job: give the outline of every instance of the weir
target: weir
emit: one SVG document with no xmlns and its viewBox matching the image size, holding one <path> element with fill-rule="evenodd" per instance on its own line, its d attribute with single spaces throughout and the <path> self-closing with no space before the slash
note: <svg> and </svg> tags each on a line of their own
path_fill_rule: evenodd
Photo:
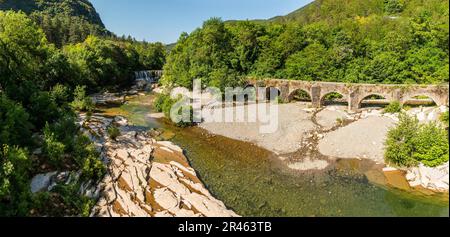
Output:
<svg viewBox="0 0 450 237">
<path fill-rule="evenodd" d="M 144 81 L 151 84 L 158 83 L 158 82 L 161 78 L 163 74 L 163 71 L 161 70 L 145 70 L 141 71 L 137 71 L 133 73 L 135 73 L 135 80 L 138 81 Z"/>
</svg>

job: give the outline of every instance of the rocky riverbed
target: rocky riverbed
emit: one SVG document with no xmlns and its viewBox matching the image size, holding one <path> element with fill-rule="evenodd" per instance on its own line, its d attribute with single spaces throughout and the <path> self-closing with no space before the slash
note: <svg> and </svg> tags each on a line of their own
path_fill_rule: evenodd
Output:
<svg viewBox="0 0 450 237">
<path fill-rule="evenodd" d="M 195 171 L 190 166 L 181 148 L 170 142 L 156 140 L 146 131 L 129 125 L 127 120 L 121 117 L 108 118 L 97 115 L 88 118 L 82 114 L 79 122 L 83 130 L 91 139 L 101 153 L 101 158 L 107 167 L 107 173 L 100 183 L 85 182 L 79 192 L 98 201 L 92 211 L 91 216 L 100 217 L 228 217 L 238 216 L 232 211 L 227 209 L 223 203 L 212 196 L 199 179 Z M 76 177 L 69 172 L 51 173 L 38 175 L 33 179 L 31 187 L 33 192 L 49 190 L 57 183 L 64 182 L 68 183 Z M 107 128 L 112 125 L 117 126 L 122 134 L 114 140 L 108 137 Z"/>
</svg>

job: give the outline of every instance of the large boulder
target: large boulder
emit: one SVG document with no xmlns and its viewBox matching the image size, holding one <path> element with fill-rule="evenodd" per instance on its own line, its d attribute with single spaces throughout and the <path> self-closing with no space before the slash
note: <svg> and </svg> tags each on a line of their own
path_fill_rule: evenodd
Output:
<svg viewBox="0 0 450 237">
<path fill-rule="evenodd" d="M 52 183 L 52 179 L 57 175 L 57 172 L 49 172 L 51 173 L 39 174 L 37 175 L 32 179 L 30 187 L 31 187 L 31 192 L 34 193 L 45 191 L 49 188 Z"/>
</svg>

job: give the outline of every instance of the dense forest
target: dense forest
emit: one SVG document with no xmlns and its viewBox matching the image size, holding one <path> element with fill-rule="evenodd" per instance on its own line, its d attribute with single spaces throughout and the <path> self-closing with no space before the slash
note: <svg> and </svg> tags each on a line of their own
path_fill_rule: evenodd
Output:
<svg viewBox="0 0 450 237">
<path fill-rule="evenodd" d="M 416 83 L 423 84 L 449 82 L 449 2 L 439 0 L 319 0 L 286 16 L 263 21 L 236 21 L 224 22 L 216 18 L 206 21 L 203 26 L 189 34 L 183 33 L 168 57 L 165 67 L 164 84 L 190 87 L 194 78 L 202 79 L 207 85 L 222 87 L 236 85 L 246 76 L 261 78 L 271 77 L 301 80 L 380 83 Z"/>
<path fill-rule="evenodd" d="M 30 0 L 0 0 L 0 10 L 7 10 L 22 11 L 30 16 L 39 26 L 45 33 L 49 42 L 54 43 L 58 48 L 66 44 L 83 42 L 89 35 L 104 36 L 113 36 L 110 32 L 106 30 L 100 17 L 90 2 L 86 0 Z"/>
<path fill-rule="evenodd" d="M 106 32 L 97 14 L 88 1 L 53 0 L 49 1 L 0 1 L 1 9 L 11 9 L 17 11 L 0 11 L 0 216 L 25 216 L 32 215 L 43 216 L 88 215 L 94 201 L 78 195 L 79 185 L 84 180 L 94 180 L 102 177 L 105 169 L 95 148 L 88 138 L 79 132 L 79 128 L 76 124 L 76 111 L 84 111 L 90 114 L 93 110 L 93 104 L 88 94 L 108 90 L 122 89 L 133 82 L 134 71 L 149 69 L 161 69 L 165 61 L 166 47 L 160 43 L 139 42 L 129 37 L 118 37 L 108 34 L 98 34 L 91 32 L 85 23 Z M 36 174 L 48 172 L 49 170 L 82 171 L 79 182 L 59 185 L 50 193 L 31 194 L 29 187 L 30 180 Z M 77 27 L 84 32 L 73 31 L 73 27 Z M 46 24 L 48 19 L 51 26 Z"/>
</svg>

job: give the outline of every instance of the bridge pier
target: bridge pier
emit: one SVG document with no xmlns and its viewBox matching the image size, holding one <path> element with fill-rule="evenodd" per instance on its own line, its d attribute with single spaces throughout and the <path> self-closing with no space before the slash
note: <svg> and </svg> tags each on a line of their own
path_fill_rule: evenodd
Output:
<svg viewBox="0 0 450 237">
<path fill-rule="evenodd" d="M 313 86 L 311 89 L 311 94 L 312 106 L 315 108 L 320 108 L 322 106 L 321 95 L 321 87 L 319 86 Z"/>
<path fill-rule="evenodd" d="M 360 103 L 359 92 L 358 90 L 354 90 L 349 93 L 348 104 L 348 110 L 351 112 L 356 112 L 360 107 Z"/>
</svg>

